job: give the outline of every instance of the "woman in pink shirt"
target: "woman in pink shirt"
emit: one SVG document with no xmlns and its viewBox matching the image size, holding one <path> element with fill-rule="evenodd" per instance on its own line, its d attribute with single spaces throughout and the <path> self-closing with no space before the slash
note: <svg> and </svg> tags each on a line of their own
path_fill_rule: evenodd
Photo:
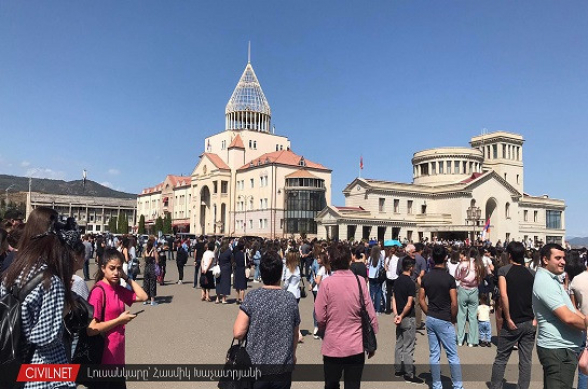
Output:
<svg viewBox="0 0 588 389">
<path fill-rule="evenodd" d="M 365 280 L 359 276 L 359 284 L 361 285 L 364 301 L 360 302 L 360 297 L 357 278 L 349 268 L 351 261 L 351 250 L 343 244 L 334 244 L 327 250 L 332 272 L 331 276 L 322 280 L 315 303 L 315 311 L 320 333 L 324 334 L 321 352 L 323 356 L 325 377 L 325 388 L 338 388 L 342 373 L 345 372 L 345 389 L 359 388 L 365 359 L 363 344 L 361 315 L 360 317 L 361 304 L 365 305 L 373 326 L 374 332 L 378 333 L 378 324 L 376 315 Z M 375 353 L 369 353 L 368 358 L 372 357 Z"/>
<path fill-rule="evenodd" d="M 469 252 L 464 250 L 460 252 L 461 262 L 456 271 L 455 279 L 460 282 L 458 289 L 457 337 L 458 345 L 463 346 L 466 336 L 465 327 L 468 320 L 469 326 L 467 341 L 469 347 L 477 347 L 479 342 L 479 334 L 477 316 L 477 311 L 479 303 L 479 295 L 478 286 L 485 276 L 484 268 L 477 248 L 471 248 Z"/>
<path fill-rule="evenodd" d="M 122 269 L 125 257 L 115 249 L 106 249 L 101 257 L 96 277 L 96 283 L 90 294 L 88 301 L 94 306 L 94 318 L 88 327 L 88 336 L 105 336 L 105 341 L 102 364 L 113 365 L 125 365 L 125 325 L 137 316 L 124 309 L 125 305 L 129 306 L 136 302 L 147 301 L 147 295 L 141 286 L 125 274 Z M 123 382 L 106 382 L 100 383 L 100 388 L 125 388 L 127 384 Z M 119 284 L 121 279 L 133 288 L 132 292 Z"/>
</svg>

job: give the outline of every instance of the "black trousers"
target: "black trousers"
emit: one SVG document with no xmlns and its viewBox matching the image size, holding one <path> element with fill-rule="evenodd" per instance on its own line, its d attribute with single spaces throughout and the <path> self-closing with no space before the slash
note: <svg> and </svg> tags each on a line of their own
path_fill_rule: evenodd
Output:
<svg viewBox="0 0 588 389">
<path fill-rule="evenodd" d="M 284 374 L 262 376 L 260 380 L 255 382 L 252 389 L 291 389 L 291 373 L 282 373 Z"/>
<path fill-rule="evenodd" d="M 344 385 L 345 389 L 359 389 L 361 384 L 361 380 L 363 369 L 365 362 L 365 353 L 340 358 L 323 356 L 325 380 L 325 389 L 339 389 L 342 374 L 344 374 Z"/>
<path fill-rule="evenodd" d="M 177 269 L 178 267 L 179 280 L 182 281 L 183 281 L 184 275 L 184 263 L 180 261 L 181 262 L 176 261 Z"/>
<path fill-rule="evenodd" d="M 391 304 L 394 285 L 395 280 L 386 279 L 386 302 L 385 313 L 389 313 L 393 312 Z"/>
</svg>

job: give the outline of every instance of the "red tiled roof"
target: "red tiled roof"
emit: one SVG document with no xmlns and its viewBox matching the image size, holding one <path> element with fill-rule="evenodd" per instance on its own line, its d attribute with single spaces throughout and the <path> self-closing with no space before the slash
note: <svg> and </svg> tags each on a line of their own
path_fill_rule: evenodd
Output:
<svg viewBox="0 0 588 389">
<path fill-rule="evenodd" d="M 469 183 L 475 180 L 484 174 L 485 173 L 473 173 L 470 177 L 460 182 L 461 183 Z"/>
<path fill-rule="evenodd" d="M 230 168 L 217 154 L 209 153 L 203 153 L 202 155 L 207 157 L 218 169 L 221 169 L 230 170 Z"/>
<path fill-rule="evenodd" d="M 174 188 L 177 187 L 189 186 L 191 181 L 191 177 L 186 176 L 182 176 L 168 175 L 167 177 L 169 178 L 171 183 Z"/>
<path fill-rule="evenodd" d="M 228 149 L 235 148 L 245 149 L 244 143 L 243 143 L 242 139 L 239 134 L 233 139 L 233 140 L 229 146 Z"/>
<path fill-rule="evenodd" d="M 239 170 L 244 170 L 252 166 L 258 166 L 270 163 L 271 164 L 279 164 L 291 166 L 302 166 L 300 163 L 302 158 L 305 157 L 300 156 L 289 150 L 282 150 L 278 151 L 264 154 L 238 169 Z M 304 158 L 304 167 L 322 170 L 330 170 L 322 165 L 308 160 Z"/>
<path fill-rule="evenodd" d="M 153 187 L 150 187 L 143 189 L 140 195 L 142 195 L 154 193 L 159 192 L 162 190 L 163 186 L 163 182 Z"/>
<path fill-rule="evenodd" d="M 305 169 L 300 169 L 290 174 L 285 176 L 285 178 L 312 178 L 314 179 L 319 178 L 309 172 Z"/>
</svg>

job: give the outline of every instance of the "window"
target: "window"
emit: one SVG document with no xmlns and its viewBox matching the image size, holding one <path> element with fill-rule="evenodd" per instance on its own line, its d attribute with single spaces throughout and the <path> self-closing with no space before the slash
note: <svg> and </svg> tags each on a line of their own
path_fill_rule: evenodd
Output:
<svg viewBox="0 0 588 389">
<path fill-rule="evenodd" d="M 467 162 L 465 161 L 463 161 L 463 164 L 462 173 L 465 174 L 467 173 Z"/>
<path fill-rule="evenodd" d="M 561 211 L 550 210 L 546 210 L 546 228 L 551 229 L 561 229 Z"/>
<path fill-rule="evenodd" d="M 495 144 L 493 144 L 492 147 L 492 151 L 493 157 L 491 158 L 496 159 L 498 158 L 498 146 Z"/>
<path fill-rule="evenodd" d="M 507 149 L 505 144 L 503 144 L 502 147 L 502 158 L 505 159 L 507 158 Z"/>
<path fill-rule="evenodd" d="M 519 184 L 520 184 L 520 177 L 518 173 L 516 176 L 516 183 Z"/>
<path fill-rule="evenodd" d="M 221 181 L 221 194 L 227 194 L 228 192 L 228 181 Z"/>
<path fill-rule="evenodd" d="M 436 168 L 436 164 L 437 166 L 436 162 L 432 162 L 431 165 L 431 173 L 432 175 L 436 175 L 437 173 Z"/>
<path fill-rule="evenodd" d="M 262 229 L 263 227 L 263 220 L 261 219 L 259 219 L 259 228 Z"/>
<path fill-rule="evenodd" d="M 516 150 L 516 160 L 520 161 L 520 147 L 517 147 Z"/>
<path fill-rule="evenodd" d="M 253 149 L 257 149 L 257 142 L 255 141 L 253 141 Z"/>
<path fill-rule="evenodd" d="M 251 229 L 253 229 L 253 221 L 254 220 L 250 219 L 248 224 L 249 224 L 248 228 Z"/>
<path fill-rule="evenodd" d="M 101 226 L 99 225 L 95 225 L 95 231 L 97 231 L 97 232 L 101 231 Z"/>
<path fill-rule="evenodd" d="M 447 161 L 447 174 L 451 174 L 452 172 L 452 166 L 451 161 Z"/>
<path fill-rule="evenodd" d="M 420 170 L 421 176 L 424 176 L 429 175 L 428 164 L 429 163 L 425 163 L 420 165 Z"/>
<path fill-rule="evenodd" d="M 506 233 L 505 243 L 509 243 L 510 241 L 510 233 Z"/>
<path fill-rule="evenodd" d="M 538 211 L 534 211 L 534 222 L 537 222 L 538 220 Z"/>
<path fill-rule="evenodd" d="M 504 173 L 504 180 L 507 180 L 507 173 Z"/>
<path fill-rule="evenodd" d="M 213 183 L 213 193 L 216 194 L 218 193 L 218 183 L 219 182 L 215 181 Z"/>
<path fill-rule="evenodd" d="M 412 232 L 413 234 L 412 230 L 408 230 L 407 233 L 407 240 L 410 242 L 412 242 Z"/>
<path fill-rule="evenodd" d="M 439 163 L 439 174 L 444 174 L 444 163 L 445 162 L 441 161 Z"/>
<path fill-rule="evenodd" d="M 249 148 L 252 149 L 253 147 L 253 141 L 251 140 L 249 140 Z"/>
<path fill-rule="evenodd" d="M 226 140 L 223 140 L 221 143 L 221 150 L 225 150 L 226 148 Z"/>
<path fill-rule="evenodd" d="M 253 209 L 253 205 L 254 203 L 253 198 L 250 198 L 249 203 L 249 210 L 252 210 Z"/>
<path fill-rule="evenodd" d="M 394 213 L 399 213 L 399 199 L 394 199 Z"/>
<path fill-rule="evenodd" d="M 528 210 L 524 210 L 524 221 L 528 221 Z"/>
<path fill-rule="evenodd" d="M 459 174 L 460 172 L 460 162 L 458 161 L 454 161 L 454 174 Z"/>
<path fill-rule="evenodd" d="M 506 203 L 505 208 L 505 218 L 508 219 L 510 218 L 510 203 Z"/>
<path fill-rule="evenodd" d="M 408 210 L 407 212 L 408 214 L 412 214 L 412 208 L 413 202 L 412 200 L 408 200 L 407 202 L 407 206 Z"/>
<path fill-rule="evenodd" d="M 252 177 L 250 180 L 250 188 L 254 188 L 254 180 Z"/>
<path fill-rule="evenodd" d="M 421 214 L 426 214 L 427 205 L 425 204 L 424 203 L 421 207 Z"/>
<path fill-rule="evenodd" d="M 385 212 L 385 198 L 379 198 L 379 212 Z"/>
</svg>

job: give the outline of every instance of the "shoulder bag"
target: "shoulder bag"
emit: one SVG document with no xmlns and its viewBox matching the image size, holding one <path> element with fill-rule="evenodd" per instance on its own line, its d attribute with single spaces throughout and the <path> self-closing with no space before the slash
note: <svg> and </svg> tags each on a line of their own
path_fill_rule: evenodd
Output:
<svg viewBox="0 0 588 389">
<path fill-rule="evenodd" d="M 377 347 L 377 342 L 375 333 L 373 329 L 369 315 L 366 308 L 365 303 L 364 297 L 361 285 L 359 279 L 357 275 L 355 275 L 357 282 L 359 290 L 360 307 L 360 313 L 362 324 L 362 328 L 363 346 L 365 352 L 370 353 L 376 351 Z"/>
<path fill-rule="evenodd" d="M 72 358 L 72 363 L 77 364 L 86 364 L 97 365 L 102 363 L 102 360 L 105 342 L 104 336 L 101 333 L 93 336 L 87 335 L 86 331 L 82 330 L 79 334 L 79 340 L 74 354 Z M 103 322 L 105 317 L 106 297 L 106 292 L 101 286 L 97 285 L 94 287 L 101 289 L 104 295 L 102 309 L 101 322 Z"/>
<path fill-rule="evenodd" d="M 240 371 L 247 372 L 252 366 L 251 358 L 250 357 L 246 350 L 247 341 L 245 336 L 244 341 L 237 341 L 236 345 L 234 337 L 231 344 L 231 345 L 228 351 L 227 350 L 225 365 L 223 370 L 229 373 L 235 371 Z M 222 378 L 219 380 L 218 387 L 220 389 L 253 389 L 254 379 L 247 377 L 240 377 L 236 379 L 233 379 L 231 374 L 224 374 Z"/>
</svg>

